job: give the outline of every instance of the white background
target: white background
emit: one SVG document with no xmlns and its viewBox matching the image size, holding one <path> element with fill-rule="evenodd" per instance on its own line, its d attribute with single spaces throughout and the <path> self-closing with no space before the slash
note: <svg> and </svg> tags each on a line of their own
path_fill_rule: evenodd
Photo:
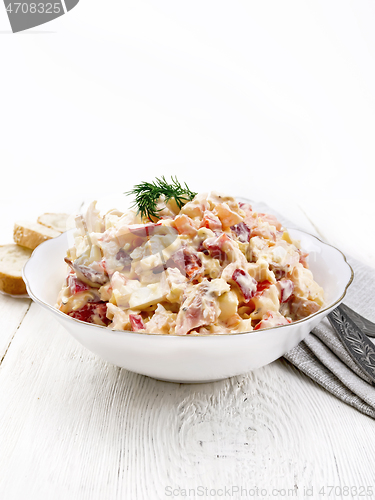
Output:
<svg viewBox="0 0 375 500">
<path fill-rule="evenodd" d="M 327 240 L 375 267 L 373 170 L 375 162 L 375 0 L 241 0 L 80 0 L 78 6 L 62 18 L 27 32 L 12 35 L 2 1 L 0 5 L 0 244 L 11 241 L 14 219 L 32 219 L 40 213 L 54 209 L 75 210 L 82 200 L 128 190 L 134 183 L 174 173 L 196 191 L 216 189 L 264 201 L 294 221 L 306 225 L 303 210 Z M 306 486 L 333 487 L 345 498 L 344 487 L 371 489 L 374 482 L 373 457 L 373 421 L 337 399 L 281 359 L 254 372 L 212 384 L 193 385 L 164 383 L 116 368 L 80 346 L 63 328 L 52 324 L 46 311 L 30 301 L 0 297 L 0 377 L 0 487 L 4 500 L 165 499 L 165 487 L 230 486 L 294 489 Z"/>
<path fill-rule="evenodd" d="M 0 244 L 12 239 L 11 228 L 15 218 L 29 218 L 41 212 L 75 206 L 77 200 L 130 189 L 134 183 L 161 175 L 176 174 L 194 190 L 216 189 L 267 202 L 291 219 L 298 219 L 296 207 L 301 207 L 319 228 L 324 238 L 375 267 L 373 170 L 375 162 L 375 3 L 371 0 L 351 1 L 207 1 L 197 0 L 117 1 L 81 0 L 77 7 L 65 16 L 27 32 L 12 35 L 4 7 L 0 7 L 1 99 L 0 128 L 1 208 L 9 210 L 9 232 L 2 235 Z M 20 199 L 30 199 L 30 212 L 26 214 L 17 207 Z"/>
</svg>

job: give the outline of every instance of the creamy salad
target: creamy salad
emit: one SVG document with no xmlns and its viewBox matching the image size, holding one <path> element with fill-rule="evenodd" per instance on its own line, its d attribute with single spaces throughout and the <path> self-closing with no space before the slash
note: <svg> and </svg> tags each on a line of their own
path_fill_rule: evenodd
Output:
<svg viewBox="0 0 375 500">
<path fill-rule="evenodd" d="M 73 318 L 118 330 L 128 330 L 147 333 L 188 335 L 202 334 L 238 333 L 284 325 L 304 318 L 318 311 L 323 306 L 323 289 L 315 282 L 307 262 L 307 255 L 273 215 L 255 212 L 249 203 L 237 202 L 233 197 L 214 192 L 197 195 L 180 209 L 173 199 L 165 203 L 162 196 L 158 203 L 158 218 L 144 218 L 135 209 L 122 212 L 113 209 L 102 216 L 93 201 L 84 217 L 77 217 L 74 246 L 67 251 L 68 274 L 57 301 L 57 308 Z"/>
</svg>

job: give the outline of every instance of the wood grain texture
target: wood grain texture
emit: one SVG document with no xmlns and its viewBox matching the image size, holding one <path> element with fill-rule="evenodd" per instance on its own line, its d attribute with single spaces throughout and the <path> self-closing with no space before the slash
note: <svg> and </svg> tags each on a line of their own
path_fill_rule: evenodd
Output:
<svg viewBox="0 0 375 500">
<path fill-rule="evenodd" d="M 1 320 L 0 337 L 0 364 L 16 332 L 30 307 L 31 303 L 31 299 L 16 299 L 0 293 L 0 316 Z"/>
<path fill-rule="evenodd" d="M 337 400 L 287 363 L 280 361 L 251 373 L 216 383 L 187 385 L 162 382 L 129 372 L 102 361 L 79 345 L 39 306 L 33 303 L 7 353 L 0 370 L 0 398 L 1 404 L 0 427 L 0 499 L 59 499 L 166 499 L 166 488 L 231 487 L 286 488 L 297 492 L 295 496 L 302 498 L 303 487 L 309 485 L 371 485 L 374 477 L 371 458 L 374 429 L 372 420 Z"/>
<path fill-rule="evenodd" d="M 29 301 L 0 296 L 0 353 L 3 360 L 0 369 L 0 498 L 6 500 L 86 500 L 106 499 L 151 500 L 174 498 L 167 493 L 176 490 L 175 498 L 197 498 L 198 487 L 212 489 L 240 487 L 250 490 L 257 487 L 268 493 L 257 498 L 278 498 L 273 489 L 281 489 L 279 497 L 305 498 L 304 487 L 315 487 L 312 498 L 319 498 L 318 489 L 323 486 L 370 486 L 374 485 L 373 454 L 374 424 L 372 420 L 339 401 L 285 361 L 280 360 L 254 372 L 215 383 L 187 385 L 162 382 L 129 372 L 104 362 L 79 345 L 46 311 Z M 202 498 L 254 498 L 255 494 L 224 496 L 219 494 Z M 303 228 L 311 231 L 307 219 Z M 333 498 L 349 498 L 343 494 Z M 362 494 L 361 499 L 374 497 Z M 274 207 L 281 212 L 283 207 Z"/>
</svg>

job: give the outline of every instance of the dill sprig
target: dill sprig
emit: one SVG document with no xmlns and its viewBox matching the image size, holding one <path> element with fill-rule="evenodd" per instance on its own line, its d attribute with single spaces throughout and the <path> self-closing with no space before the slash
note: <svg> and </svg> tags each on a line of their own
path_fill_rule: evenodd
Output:
<svg viewBox="0 0 375 500">
<path fill-rule="evenodd" d="M 126 195 L 135 195 L 135 200 L 132 207 L 137 207 L 142 216 L 142 217 L 155 218 L 159 218 L 158 213 L 162 209 L 157 209 L 157 204 L 161 196 L 164 196 L 164 201 L 166 205 L 173 198 L 180 210 L 188 201 L 190 201 L 195 197 L 197 193 L 191 191 L 185 182 L 182 186 L 176 177 L 171 176 L 171 182 L 168 183 L 164 176 L 159 177 L 152 182 L 143 182 L 134 186 L 133 190 L 123 193 Z"/>
</svg>

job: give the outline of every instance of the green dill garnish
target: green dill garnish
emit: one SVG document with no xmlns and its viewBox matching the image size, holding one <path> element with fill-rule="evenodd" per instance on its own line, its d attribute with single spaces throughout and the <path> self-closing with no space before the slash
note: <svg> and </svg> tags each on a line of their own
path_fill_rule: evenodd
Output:
<svg viewBox="0 0 375 500">
<path fill-rule="evenodd" d="M 157 203 L 162 195 L 164 198 L 164 203 L 166 204 L 173 198 L 180 210 L 187 202 L 192 200 L 196 195 L 197 193 L 191 191 L 185 183 L 182 186 L 176 177 L 171 176 L 171 183 L 167 182 L 164 176 L 160 178 L 156 178 L 153 183 L 143 182 L 134 186 L 133 190 L 123 193 L 126 195 L 135 195 L 135 200 L 132 207 L 137 207 L 142 216 L 142 217 L 155 218 L 159 218 L 158 213 L 161 209 L 157 209 Z"/>
</svg>

